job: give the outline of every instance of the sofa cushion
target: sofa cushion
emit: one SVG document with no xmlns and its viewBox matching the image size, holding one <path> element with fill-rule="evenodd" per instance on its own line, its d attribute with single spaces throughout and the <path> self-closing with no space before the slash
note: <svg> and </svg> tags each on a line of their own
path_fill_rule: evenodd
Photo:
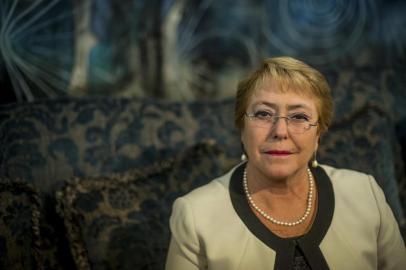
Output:
<svg viewBox="0 0 406 270">
<path fill-rule="evenodd" d="M 239 161 L 228 159 L 217 145 L 210 143 L 202 143 L 182 151 L 175 157 L 140 170 L 130 170 L 124 173 L 94 178 L 78 178 L 72 183 L 63 188 L 58 194 L 60 213 L 64 218 L 70 242 L 70 247 L 76 263 L 81 269 L 88 269 L 91 265 L 91 269 L 164 269 L 166 251 L 169 244 L 170 235 L 168 223 L 172 204 L 174 199 L 220 175 Z"/>
<path fill-rule="evenodd" d="M 12 182 L 8 179 L 1 179 L 0 184 L 0 269 L 42 269 L 42 263 L 40 251 L 41 245 L 39 229 L 39 213 L 40 202 L 38 198 L 37 193 L 34 188 L 23 182 L 18 181 Z"/>
</svg>

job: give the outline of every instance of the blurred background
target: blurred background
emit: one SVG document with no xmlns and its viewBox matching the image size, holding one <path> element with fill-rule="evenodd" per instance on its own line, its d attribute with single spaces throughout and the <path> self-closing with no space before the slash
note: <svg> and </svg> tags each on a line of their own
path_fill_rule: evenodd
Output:
<svg viewBox="0 0 406 270">
<path fill-rule="evenodd" d="M 206 100 L 219 100 L 234 96 L 237 81 L 244 76 L 265 57 L 284 55 L 294 56 L 318 68 L 325 74 L 332 85 L 340 84 L 340 80 L 346 82 L 343 89 L 335 89 L 334 95 L 343 95 L 361 89 L 360 80 L 375 86 L 378 91 L 384 92 L 385 102 L 390 108 L 396 121 L 398 138 L 405 146 L 406 128 L 406 78 L 405 74 L 406 52 L 406 2 L 399 0 L 276 0 L 123 0 L 119 1 L 107 0 L 0 0 L 0 104 L 28 101 L 64 96 L 114 96 L 141 97 L 181 101 Z"/>
<path fill-rule="evenodd" d="M 404 72 L 406 56 L 406 2 L 397 0 L 232 0 L 193 0 L 43 0 L 0 0 L 0 83 L 1 103 L 5 103 L 66 95 L 82 96 L 97 95 L 148 97 L 176 100 L 217 99 L 233 96 L 237 81 L 266 56 L 289 55 L 299 58 L 320 69 L 330 71 L 357 68 L 386 72 L 391 84 L 405 84 Z M 404 102 L 404 93 L 393 93 Z"/>
</svg>

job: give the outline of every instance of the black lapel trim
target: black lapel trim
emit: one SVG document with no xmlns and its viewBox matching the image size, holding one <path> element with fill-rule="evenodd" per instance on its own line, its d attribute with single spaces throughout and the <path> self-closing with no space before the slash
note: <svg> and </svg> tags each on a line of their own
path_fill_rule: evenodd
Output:
<svg viewBox="0 0 406 270">
<path fill-rule="evenodd" d="M 230 180 L 229 190 L 232 204 L 239 217 L 251 232 L 260 240 L 276 252 L 275 269 L 290 269 L 296 245 L 301 249 L 313 270 L 318 269 L 329 269 L 326 261 L 319 247 L 320 242 L 322 241 L 331 223 L 334 212 L 334 191 L 330 180 L 328 176 L 320 166 L 315 169 L 311 169 L 315 179 L 318 189 L 318 208 L 316 216 L 311 229 L 307 234 L 299 238 L 290 238 L 284 239 L 279 237 L 271 232 L 267 228 L 256 216 L 251 209 L 246 199 L 243 189 L 242 181 L 243 173 L 246 163 L 237 167 L 233 173 Z"/>
</svg>

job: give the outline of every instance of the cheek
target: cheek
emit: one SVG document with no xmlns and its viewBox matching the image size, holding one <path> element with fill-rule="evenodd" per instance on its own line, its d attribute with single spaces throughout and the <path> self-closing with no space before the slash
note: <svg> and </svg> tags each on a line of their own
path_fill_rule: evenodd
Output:
<svg viewBox="0 0 406 270">
<path fill-rule="evenodd" d="M 260 130 L 243 130 L 241 133 L 241 140 L 244 146 L 246 152 L 249 153 L 257 150 L 259 145 L 265 141 L 266 139 L 266 134 Z"/>
<path fill-rule="evenodd" d="M 317 136 L 313 135 L 315 136 L 310 136 L 307 138 L 303 138 L 300 143 L 302 145 L 302 149 L 305 149 L 308 153 L 309 155 L 313 155 L 313 153 L 317 150 L 318 146 L 318 136 Z"/>
<path fill-rule="evenodd" d="M 248 130 L 244 129 L 241 133 L 241 140 L 243 144 L 244 148 L 247 153 L 250 152 L 251 149 L 253 144 L 255 144 L 255 135 L 251 132 Z"/>
</svg>

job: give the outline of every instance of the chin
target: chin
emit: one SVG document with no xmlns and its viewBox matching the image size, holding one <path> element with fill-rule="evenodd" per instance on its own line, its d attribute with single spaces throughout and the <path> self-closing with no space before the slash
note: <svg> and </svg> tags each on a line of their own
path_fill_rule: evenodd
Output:
<svg viewBox="0 0 406 270">
<path fill-rule="evenodd" d="M 285 179 L 295 174 L 299 169 L 299 167 L 295 165 L 291 164 L 268 164 L 264 169 L 264 174 L 269 177 L 273 179 Z"/>
<path fill-rule="evenodd" d="M 286 179 L 292 175 L 291 173 L 284 171 L 281 170 L 277 171 L 269 171 L 267 174 L 268 177 L 275 180 L 281 180 Z"/>
</svg>

